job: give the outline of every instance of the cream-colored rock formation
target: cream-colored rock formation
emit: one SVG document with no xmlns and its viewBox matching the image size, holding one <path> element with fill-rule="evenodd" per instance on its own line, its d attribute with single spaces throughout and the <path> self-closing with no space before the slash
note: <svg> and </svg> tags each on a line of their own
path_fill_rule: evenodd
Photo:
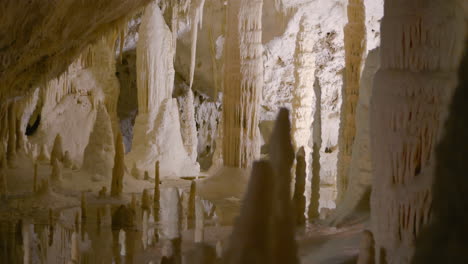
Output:
<svg viewBox="0 0 468 264">
<path fill-rule="evenodd" d="M 463 10 L 457 1 L 433 1 L 426 3 L 418 1 L 387 1 L 382 22 L 381 59 L 380 68 L 375 76 L 370 110 L 371 116 L 371 149 L 373 165 L 373 174 L 371 204 L 372 231 L 375 241 L 377 263 L 410 263 L 414 252 L 416 238 L 430 219 L 431 214 L 432 194 L 431 188 L 434 182 L 434 150 L 441 135 L 446 112 L 457 81 L 456 73 L 463 48 L 466 33 Z"/>
<path fill-rule="evenodd" d="M 222 141 L 223 165 L 231 167 L 246 168 L 251 166 L 252 162 L 260 156 L 260 136 L 258 127 L 259 119 L 259 110 L 261 98 L 261 90 L 263 85 L 262 30 L 262 12 L 263 0 L 257 0 L 253 1 L 242 0 L 238 1 L 227 1 L 227 18 L 224 61 L 224 84 L 223 107 L 223 137 Z"/>
<path fill-rule="evenodd" d="M 337 176 L 337 180 L 338 202 L 342 200 L 348 185 L 349 179 L 349 173 L 352 155 L 353 145 L 356 134 L 356 112 L 359 96 L 361 75 L 366 47 L 365 5 L 363 0 L 348 0 L 347 12 L 348 22 L 344 29 L 345 59 L 345 73 L 344 78 L 345 82 L 342 96 L 343 100 L 341 109 L 340 133 L 338 142 L 339 146 Z"/>
</svg>

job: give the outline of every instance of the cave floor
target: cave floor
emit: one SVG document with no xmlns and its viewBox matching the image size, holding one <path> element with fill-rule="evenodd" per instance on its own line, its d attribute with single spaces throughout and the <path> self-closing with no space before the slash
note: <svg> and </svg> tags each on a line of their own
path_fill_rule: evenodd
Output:
<svg viewBox="0 0 468 264">
<path fill-rule="evenodd" d="M 155 217 L 153 208 L 141 209 L 141 194 L 144 189 L 153 190 L 154 182 L 138 180 L 126 175 L 124 182 L 124 193 L 121 198 L 99 197 L 98 193 L 102 186 L 110 186 L 110 179 L 98 179 L 78 170 L 63 169 L 61 181 L 52 184 L 50 193 L 34 194 L 32 181 L 33 165 L 28 157 L 19 155 L 17 159 L 15 168 L 6 170 L 8 191 L 8 195 L 0 201 L 0 263 L 74 263 L 71 259 L 79 259 L 78 263 L 159 263 L 162 256 L 169 256 L 175 253 L 174 249 L 180 247 L 181 256 L 185 263 L 190 263 L 198 240 L 214 247 L 219 255 L 228 242 L 234 220 L 240 209 L 240 198 L 229 197 L 212 200 L 199 198 L 203 211 L 203 228 L 198 225 L 195 229 L 187 219 L 188 203 L 191 177 L 184 179 L 163 179 L 161 184 L 160 215 Z M 296 235 L 301 263 L 355 263 L 359 248 L 360 233 L 368 226 L 368 217 L 364 216 L 351 224 L 338 228 L 328 227 L 319 223 L 309 224 L 297 230 Z M 135 221 L 132 227 L 117 228 L 112 226 L 112 216 L 121 205 L 127 205 L 135 211 Z M 50 176 L 51 166 L 45 162 L 38 165 L 38 179 Z M 86 198 L 86 218 L 81 218 L 80 200 L 83 192 Z M 179 192 L 180 202 L 174 201 L 174 191 Z M 178 212 L 182 212 L 184 216 L 179 222 Z M 198 221 L 201 216 L 197 213 L 194 223 Z M 178 234 L 181 234 L 181 242 L 177 243 Z"/>
</svg>

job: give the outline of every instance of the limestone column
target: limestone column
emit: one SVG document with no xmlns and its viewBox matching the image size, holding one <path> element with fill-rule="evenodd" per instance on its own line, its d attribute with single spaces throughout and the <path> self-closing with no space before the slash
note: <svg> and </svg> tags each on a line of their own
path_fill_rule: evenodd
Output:
<svg viewBox="0 0 468 264">
<path fill-rule="evenodd" d="M 359 96 L 360 80 L 363 61 L 363 57 L 366 51 L 365 5 L 362 0 L 349 0 L 347 9 L 348 23 L 344 29 L 345 59 L 345 86 L 342 95 L 341 117 L 339 139 L 338 145 L 339 149 L 337 168 L 337 203 L 341 200 L 348 184 L 349 170 L 351 161 L 352 149 L 356 132 L 356 108 Z"/>
<path fill-rule="evenodd" d="M 374 88 L 371 103 L 371 149 L 373 165 L 373 188 L 371 198 L 371 226 L 375 241 L 376 263 L 401 264 L 409 263 L 413 255 L 415 240 L 431 216 L 432 193 L 434 160 L 434 149 L 442 130 L 442 126 L 447 106 L 455 88 L 457 77 L 456 73 L 459 63 L 466 33 L 463 9 L 456 0 L 436 0 L 430 1 L 408 0 L 387 0 L 385 4 L 381 28 L 381 66 L 374 79 Z"/>
<path fill-rule="evenodd" d="M 260 141 L 258 125 L 260 100 L 262 95 L 263 77 L 263 65 L 262 56 L 263 50 L 262 41 L 262 0 L 229 0 L 227 6 L 227 30 L 225 44 L 225 58 L 223 108 L 223 160 L 225 166 L 244 168 L 250 167 L 252 162 L 260 156 Z"/>
</svg>

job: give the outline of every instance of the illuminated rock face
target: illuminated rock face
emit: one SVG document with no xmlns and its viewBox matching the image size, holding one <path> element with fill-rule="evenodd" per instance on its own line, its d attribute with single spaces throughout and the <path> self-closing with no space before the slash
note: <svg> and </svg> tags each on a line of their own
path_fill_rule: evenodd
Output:
<svg viewBox="0 0 468 264">
<path fill-rule="evenodd" d="M 385 2 L 385 11 L 382 23 L 381 56 L 381 66 L 375 77 L 371 105 L 371 149 L 373 165 L 373 188 L 371 198 L 371 225 L 375 241 L 377 263 L 409 263 L 413 255 L 415 240 L 431 216 L 432 194 L 431 188 L 434 182 L 434 149 L 440 136 L 449 101 L 456 85 L 456 72 L 463 47 L 465 32 L 464 14 L 457 1 L 433 1 L 429 2 L 393 0 Z"/>
<path fill-rule="evenodd" d="M 222 149 L 224 165 L 230 167 L 245 168 L 250 167 L 252 162 L 260 156 L 260 138 L 258 126 L 259 118 L 259 110 L 262 93 L 263 81 L 263 60 L 262 56 L 263 50 L 262 41 L 262 12 L 263 0 L 250 1 L 242 0 L 240 1 L 229 1 L 227 8 L 227 24 L 224 71 L 223 120 L 223 145 Z"/>
</svg>

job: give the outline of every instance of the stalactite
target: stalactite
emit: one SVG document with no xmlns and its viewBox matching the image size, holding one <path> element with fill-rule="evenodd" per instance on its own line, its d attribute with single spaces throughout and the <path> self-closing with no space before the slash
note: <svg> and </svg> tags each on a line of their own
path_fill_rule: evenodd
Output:
<svg viewBox="0 0 468 264">
<path fill-rule="evenodd" d="M 114 166 L 112 172 L 112 173 L 111 196 L 116 197 L 121 196 L 123 188 L 123 179 L 125 171 L 124 150 L 123 142 L 122 140 L 122 136 L 119 132 L 116 137 L 115 146 L 115 151 Z"/>
<path fill-rule="evenodd" d="M 304 147 L 301 147 L 298 151 L 296 155 L 296 169 L 295 186 L 293 198 L 293 201 L 295 213 L 295 219 L 298 226 L 305 224 L 305 217 L 304 213 L 305 213 L 306 202 L 304 192 L 305 192 L 306 178 L 306 169 L 305 154 Z"/>
<path fill-rule="evenodd" d="M 249 167 L 253 161 L 260 156 L 260 142 L 258 125 L 259 119 L 259 109 L 263 84 L 263 71 L 262 21 L 263 0 L 241 0 L 239 1 L 227 1 L 227 29 L 225 55 L 223 110 L 223 160 L 225 166 L 245 168 Z"/>
<path fill-rule="evenodd" d="M 54 140 L 53 146 L 50 157 L 51 163 L 56 159 L 58 161 L 62 162 L 63 160 L 63 153 L 62 142 L 62 138 L 60 134 L 57 134 Z"/>
<path fill-rule="evenodd" d="M 363 0 L 348 0 L 347 14 L 348 16 L 348 23 L 344 29 L 345 57 L 345 86 L 342 94 L 343 98 L 342 102 L 339 141 L 339 152 L 337 170 L 337 183 L 338 195 L 337 199 L 338 203 L 341 201 L 348 185 L 349 169 L 351 161 L 352 149 L 356 132 L 356 108 L 359 96 L 360 81 L 363 62 L 363 57 L 366 51 L 366 43 L 365 8 Z"/>
<path fill-rule="evenodd" d="M 295 81 L 293 93 L 292 108 L 292 123 L 293 141 L 295 149 L 297 150 L 301 147 L 305 147 L 305 159 L 307 163 L 309 160 L 309 154 L 311 150 L 308 144 L 311 136 L 311 129 L 310 129 L 313 119 L 314 105 L 313 107 L 314 97 L 314 91 L 313 87 L 315 78 L 315 59 L 313 53 L 314 39 L 308 30 L 310 26 L 306 24 L 304 15 L 301 19 L 299 31 L 297 34 L 294 61 L 294 75 Z M 308 171 L 308 167 L 306 167 L 306 171 Z"/>
<path fill-rule="evenodd" d="M 192 0 L 190 7 L 190 16 L 191 22 L 190 20 L 191 28 L 191 52 L 190 75 L 190 79 L 189 83 L 190 83 L 189 87 L 191 88 L 193 84 L 194 74 L 195 71 L 196 53 L 198 34 L 198 28 L 202 26 L 203 12 L 204 5 L 206 0 Z"/>
<path fill-rule="evenodd" d="M 384 15 L 381 26 L 381 65 L 374 79 L 374 87 L 371 103 L 371 147 L 373 170 L 373 181 L 371 199 L 371 226 L 375 241 L 377 263 L 409 263 L 413 255 L 415 239 L 431 217 L 434 156 L 434 149 L 440 135 L 448 104 L 456 84 L 456 72 L 464 45 L 465 32 L 464 14 L 457 1 L 438 0 L 429 2 L 393 0 L 385 2 Z"/>
<path fill-rule="evenodd" d="M 111 121 L 106 108 L 101 103 L 97 107 L 97 113 L 93 129 L 89 137 L 88 145 L 86 147 L 84 151 L 82 169 L 96 175 L 100 175 L 108 179 L 112 176 L 112 169 L 114 164 L 113 157 L 115 155 L 114 148 L 114 139 Z"/>
</svg>

